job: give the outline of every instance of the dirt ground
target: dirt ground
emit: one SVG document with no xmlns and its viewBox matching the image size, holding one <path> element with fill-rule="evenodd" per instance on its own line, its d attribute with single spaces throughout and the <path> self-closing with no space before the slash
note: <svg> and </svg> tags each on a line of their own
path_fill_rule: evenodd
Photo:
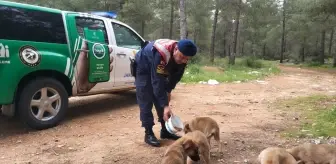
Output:
<svg viewBox="0 0 336 164">
<path fill-rule="evenodd" d="M 108 94 L 76 98 L 71 98 L 69 111 L 65 120 L 57 127 L 42 131 L 32 131 L 24 127 L 15 120 L 0 116 L 0 163 L 8 164 L 13 163 L 54 163 L 102 163 L 139 164 L 159 164 L 164 152 L 171 141 L 163 141 L 165 146 L 158 148 L 150 147 L 143 143 L 144 131 L 140 126 L 139 115 L 139 109 L 136 103 L 135 92 L 131 91 L 117 95 Z M 214 85 L 202 84 L 189 85 L 179 84 L 172 94 L 172 110 L 185 121 L 195 116 L 210 116 L 217 120 L 220 125 L 221 135 L 221 141 L 223 145 L 223 152 L 220 156 L 216 156 L 217 146 L 216 142 L 212 142 L 212 157 L 213 163 L 223 163 L 227 164 L 240 163 L 245 163 L 256 157 L 261 150 L 268 146 L 275 146 L 288 147 L 301 141 L 280 138 L 280 133 L 283 128 L 294 120 L 291 114 L 276 110 L 272 107 L 271 103 L 281 99 L 299 96 L 306 96 L 317 93 L 331 95 L 336 93 L 336 74 L 326 73 L 320 73 L 315 71 L 288 67 L 280 67 L 283 71 L 282 75 L 268 77 L 263 81 L 252 81 L 245 83 L 238 83 Z M 160 125 L 156 122 L 155 132 L 159 138 Z M 153 115 L 157 116 L 154 108 Z"/>
</svg>

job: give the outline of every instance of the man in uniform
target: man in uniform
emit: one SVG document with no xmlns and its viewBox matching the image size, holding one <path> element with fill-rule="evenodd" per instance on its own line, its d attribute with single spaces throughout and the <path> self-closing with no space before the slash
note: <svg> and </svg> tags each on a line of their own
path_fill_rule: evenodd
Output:
<svg viewBox="0 0 336 164">
<path fill-rule="evenodd" d="M 185 39 L 178 41 L 166 39 L 160 39 L 149 43 L 135 55 L 136 71 L 136 81 L 135 79 L 137 101 L 140 107 L 140 120 L 142 121 L 142 125 L 145 129 L 145 137 L 144 139 L 146 143 L 152 146 L 160 146 L 160 143 L 154 134 L 152 128 L 154 125 L 154 120 L 152 111 L 153 103 L 154 105 L 158 116 L 158 120 L 161 124 L 161 128 L 160 139 L 169 139 L 176 140 L 181 137 L 168 132 L 165 126 L 165 121 L 167 121 L 172 114 L 172 112 L 169 106 L 170 94 L 180 80 L 184 72 L 188 60 L 196 54 L 197 50 L 196 46 L 192 41 Z"/>
</svg>

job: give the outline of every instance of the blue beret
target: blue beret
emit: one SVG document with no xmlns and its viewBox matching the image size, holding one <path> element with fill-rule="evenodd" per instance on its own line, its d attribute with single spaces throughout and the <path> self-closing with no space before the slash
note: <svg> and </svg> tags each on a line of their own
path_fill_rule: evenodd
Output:
<svg viewBox="0 0 336 164">
<path fill-rule="evenodd" d="M 183 39 L 178 42 L 178 47 L 179 51 L 183 53 L 183 55 L 188 56 L 192 56 L 196 55 L 197 51 L 197 48 L 195 44 L 190 40 L 186 39 Z"/>
</svg>

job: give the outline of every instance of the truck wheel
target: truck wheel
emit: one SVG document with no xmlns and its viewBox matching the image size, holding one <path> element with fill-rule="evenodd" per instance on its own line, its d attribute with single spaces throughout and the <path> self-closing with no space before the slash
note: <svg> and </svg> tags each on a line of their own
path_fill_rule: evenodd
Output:
<svg viewBox="0 0 336 164">
<path fill-rule="evenodd" d="M 18 105 L 18 113 L 22 121 L 30 127 L 34 129 L 39 130 L 50 128 L 58 125 L 64 117 L 68 106 L 68 95 L 66 90 L 62 84 L 58 81 L 52 78 L 37 78 L 37 79 L 30 81 L 23 89 L 19 96 Z"/>
</svg>

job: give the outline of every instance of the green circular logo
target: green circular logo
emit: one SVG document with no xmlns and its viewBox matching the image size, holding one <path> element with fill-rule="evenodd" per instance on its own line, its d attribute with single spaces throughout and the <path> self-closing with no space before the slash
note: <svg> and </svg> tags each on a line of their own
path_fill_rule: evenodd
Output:
<svg viewBox="0 0 336 164">
<path fill-rule="evenodd" d="M 94 56 L 98 59 L 103 59 L 105 56 L 105 49 L 103 45 L 99 43 L 95 43 L 93 46 L 93 52 Z"/>
</svg>

